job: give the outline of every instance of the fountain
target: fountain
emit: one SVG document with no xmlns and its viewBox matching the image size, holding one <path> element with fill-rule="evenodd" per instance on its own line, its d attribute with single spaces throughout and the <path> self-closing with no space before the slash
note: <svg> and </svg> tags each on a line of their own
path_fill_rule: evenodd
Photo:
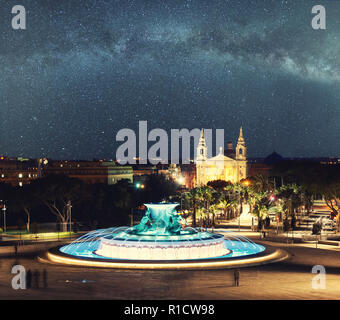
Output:
<svg viewBox="0 0 340 320">
<path fill-rule="evenodd" d="M 156 204 L 144 204 L 147 208 L 146 212 L 140 223 L 133 227 L 125 227 L 102 229 L 90 232 L 69 244 L 48 252 L 47 256 L 50 261 L 66 264 L 94 266 L 122 268 L 163 268 L 228 267 L 238 265 L 251 265 L 261 263 L 268 258 L 265 247 L 232 232 L 228 232 L 224 235 L 205 231 L 198 228 L 188 227 L 185 220 L 176 212 L 177 203 L 160 203 Z M 277 261 L 287 255 L 277 251 L 270 252 L 270 261 Z"/>
</svg>

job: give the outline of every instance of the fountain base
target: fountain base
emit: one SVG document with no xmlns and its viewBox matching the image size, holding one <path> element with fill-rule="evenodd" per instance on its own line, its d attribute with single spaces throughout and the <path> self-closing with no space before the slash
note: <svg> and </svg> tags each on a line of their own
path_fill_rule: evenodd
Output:
<svg viewBox="0 0 340 320">
<path fill-rule="evenodd" d="M 106 258 L 121 259 L 144 260 L 148 260 L 152 261 L 159 260 L 187 260 L 209 258 L 223 256 L 230 254 L 233 251 L 226 249 L 225 244 L 224 235 L 201 233 L 197 233 L 201 236 L 192 237 L 190 240 L 180 236 L 174 236 L 158 237 L 156 241 L 147 241 L 142 239 L 138 241 L 131 241 L 124 239 L 106 239 L 104 238 L 100 239 L 100 246 L 95 252 L 95 254 Z"/>
<path fill-rule="evenodd" d="M 271 247 L 266 247 L 265 251 L 252 256 L 246 256 L 242 258 L 230 258 L 230 255 L 223 257 L 204 259 L 192 260 L 153 261 L 131 260 L 109 259 L 103 259 L 98 256 L 95 259 L 91 258 L 77 257 L 64 254 L 60 251 L 60 247 L 49 250 L 44 256 L 38 258 L 39 261 L 45 263 L 50 263 L 59 265 L 85 267 L 124 269 L 137 269 L 160 270 L 201 270 L 228 269 L 249 267 L 284 261 L 290 257 L 288 253 L 284 250 Z"/>
</svg>

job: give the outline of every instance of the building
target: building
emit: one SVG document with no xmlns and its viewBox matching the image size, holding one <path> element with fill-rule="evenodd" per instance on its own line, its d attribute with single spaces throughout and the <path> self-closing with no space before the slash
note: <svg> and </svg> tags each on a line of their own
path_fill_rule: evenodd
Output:
<svg viewBox="0 0 340 320">
<path fill-rule="evenodd" d="M 76 178 L 85 182 L 93 184 L 100 183 L 111 185 L 116 183 L 121 180 L 127 180 L 131 183 L 133 183 L 133 170 L 131 166 L 120 166 L 115 164 L 117 163 L 110 161 L 107 162 L 103 161 L 49 161 L 42 170 L 42 173 L 44 177 L 52 175 L 64 175 L 72 178 Z"/>
<path fill-rule="evenodd" d="M 181 167 L 181 171 L 184 181 L 185 188 L 190 189 L 194 188 L 196 184 L 196 167 L 195 163 L 191 163 L 189 164 L 182 164 Z"/>
<path fill-rule="evenodd" d="M 243 179 L 247 178 L 247 151 L 242 128 L 241 128 L 235 151 L 232 150 L 232 144 L 228 143 L 227 153 L 231 156 L 226 156 L 221 147 L 219 154 L 214 157 L 210 158 L 207 157 L 207 148 L 203 129 L 202 129 L 199 143 L 197 147 L 196 162 L 196 186 L 201 186 L 206 185 L 209 181 L 218 180 L 223 180 L 235 183 L 239 182 Z"/>
<path fill-rule="evenodd" d="M 38 178 L 39 176 L 38 164 L 37 161 L 28 159 L 20 158 L 7 158 L 2 156 L 0 159 L 0 183 L 4 183 L 9 184 L 13 186 L 22 186 L 25 184 L 29 184 L 33 180 Z"/>
</svg>

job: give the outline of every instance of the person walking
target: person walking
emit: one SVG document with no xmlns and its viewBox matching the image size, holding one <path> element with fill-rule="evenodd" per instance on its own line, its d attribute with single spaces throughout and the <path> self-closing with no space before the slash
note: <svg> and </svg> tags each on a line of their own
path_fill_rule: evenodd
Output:
<svg viewBox="0 0 340 320">
<path fill-rule="evenodd" d="M 39 270 L 35 270 L 33 274 L 34 286 L 35 289 L 39 289 L 40 277 L 40 272 Z"/>
<path fill-rule="evenodd" d="M 239 285 L 240 272 L 239 269 L 235 269 L 234 272 L 234 285 L 238 287 Z"/>
<path fill-rule="evenodd" d="M 29 290 L 31 288 L 32 278 L 32 273 L 30 269 L 28 269 L 26 276 L 26 286 Z"/>
<path fill-rule="evenodd" d="M 45 290 L 48 286 L 47 281 L 47 272 L 45 268 L 43 271 L 43 287 Z"/>
</svg>

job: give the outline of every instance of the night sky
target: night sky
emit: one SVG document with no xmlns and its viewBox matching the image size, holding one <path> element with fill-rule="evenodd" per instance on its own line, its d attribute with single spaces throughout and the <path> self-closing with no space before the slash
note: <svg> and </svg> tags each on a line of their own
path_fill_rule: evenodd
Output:
<svg viewBox="0 0 340 320">
<path fill-rule="evenodd" d="M 275 150 L 284 156 L 340 156 L 340 1 L 310 0 L 283 1 L 279 0 L 216 0 L 142 1 L 116 0 L 2 0 L 0 7 L 0 154 L 11 156 L 42 157 L 71 159 L 113 158 L 119 143 L 115 142 L 116 132 L 123 128 L 137 129 L 138 121 L 147 119 L 149 128 L 204 128 L 225 128 L 225 139 L 236 142 L 240 126 L 243 126 L 249 156 L 265 156 Z M 27 30 L 11 30 L 12 8 L 16 4 L 24 5 L 27 11 Z M 327 30 L 312 30 L 312 5 L 323 4 L 327 11 Z"/>
</svg>

